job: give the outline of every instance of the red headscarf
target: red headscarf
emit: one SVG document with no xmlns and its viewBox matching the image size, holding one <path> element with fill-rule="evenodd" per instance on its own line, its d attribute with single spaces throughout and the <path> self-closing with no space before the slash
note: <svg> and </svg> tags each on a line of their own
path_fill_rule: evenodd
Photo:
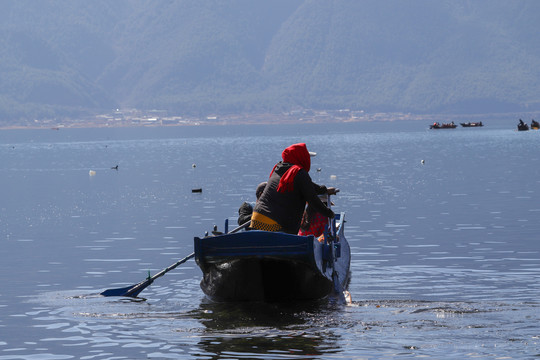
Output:
<svg viewBox="0 0 540 360">
<path fill-rule="evenodd" d="M 305 143 L 297 143 L 299 144 L 294 144 L 286 148 L 282 153 L 283 162 L 293 164 L 281 177 L 277 190 L 279 192 L 289 192 L 294 190 L 294 179 L 300 169 L 303 169 L 309 173 L 311 162 L 310 156 Z M 272 174 L 275 168 L 275 166 L 271 173 Z"/>
</svg>

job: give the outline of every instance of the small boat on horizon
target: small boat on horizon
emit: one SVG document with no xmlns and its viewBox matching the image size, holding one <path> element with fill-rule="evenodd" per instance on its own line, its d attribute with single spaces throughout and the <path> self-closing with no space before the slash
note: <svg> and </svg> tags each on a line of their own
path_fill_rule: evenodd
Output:
<svg viewBox="0 0 540 360">
<path fill-rule="evenodd" d="M 458 126 L 453 123 L 455 122 L 447 123 L 443 123 L 441 124 L 437 122 L 436 122 L 431 125 L 430 124 L 430 129 L 454 129 Z"/>
<path fill-rule="evenodd" d="M 459 124 L 463 127 L 482 127 L 484 126 L 482 122 L 481 121 L 479 122 L 475 122 L 461 123 Z"/>
<path fill-rule="evenodd" d="M 529 128 L 528 124 L 525 123 L 520 119 L 519 118 L 519 122 L 517 126 L 517 130 L 520 131 L 528 131 L 529 129 Z"/>
</svg>

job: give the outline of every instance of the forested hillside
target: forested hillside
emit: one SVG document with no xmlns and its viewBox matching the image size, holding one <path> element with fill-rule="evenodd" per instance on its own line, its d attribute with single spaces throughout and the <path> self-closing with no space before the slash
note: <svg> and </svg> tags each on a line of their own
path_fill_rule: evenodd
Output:
<svg viewBox="0 0 540 360">
<path fill-rule="evenodd" d="M 485 113 L 540 110 L 540 43 L 537 38 L 540 2 L 533 0 L 440 0 L 271 0 L 201 0 L 156 0 L 54 0 L 48 1 L 0 0 L 0 122 L 4 124 L 24 120 L 59 117 L 74 117 L 118 108 L 163 109 L 179 114 L 274 112 L 299 108 L 361 110 L 387 112 L 394 111 L 420 113 Z"/>
</svg>

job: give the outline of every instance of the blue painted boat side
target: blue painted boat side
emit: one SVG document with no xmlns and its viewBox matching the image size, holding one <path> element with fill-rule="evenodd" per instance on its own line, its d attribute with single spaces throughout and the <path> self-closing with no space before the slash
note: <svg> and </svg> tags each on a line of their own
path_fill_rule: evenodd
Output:
<svg viewBox="0 0 540 360">
<path fill-rule="evenodd" d="M 283 301 L 317 299 L 327 296 L 335 289 L 343 289 L 347 287 L 350 275 L 350 249 L 344 234 L 344 213 L 336 217 L 341 220 L 333 235 L 325 238 L 334 240 L 330 242 L 320 242 L 312 236 L 300 236 L 291 234 L 253 230 L 194 239 L 195 260 L 203 272 L 201 287 L 207 296 L 216 301 Z"/>
<path fill-rule="evenodd" d="M 227 234 L 203 238 L 195 238 L 195 258 L 198 263 L 217 262 L 232 258 L 261 257 L 273 257 L 292 258 L 314 263 L 313 252 L 314 236 L 300 236 L 283 233 L 252 230 L 231 234 Z"/>
</svg>

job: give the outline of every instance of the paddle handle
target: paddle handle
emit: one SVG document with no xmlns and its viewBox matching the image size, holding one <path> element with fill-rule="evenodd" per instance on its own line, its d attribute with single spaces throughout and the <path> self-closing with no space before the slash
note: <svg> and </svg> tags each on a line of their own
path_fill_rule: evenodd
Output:
<svg viewBox="0 0 540 360">
<path fill-rule="evenodd" d="M 149 280 L 153 281 L 158 278 L 164 275 L 168 272 L 174 269 L 180 265 L 184 263 L 195 256 L 194 252 L 173 264 L 157 273 L 148 279 Z"/>
<path fill-rule="evenodd" d="M 195 256 L 194 252 L 184 258 L 180 260 L 159 272 L 148 279 L 152 281 L 164 275 L 168 272 L 172 270 L 189 260 Z M 250 220 L 238 227 L 230 231 L 229 234 L 234 233 L 246 228 L 251 222 L 251 220 Z"/>
<path fill-rule="evenodd" d="M 251 224 L 251 220 L 248 220 L 248 221 L 234 229 L 227 233 L 228 234 L 234 233 L 246 228 Z"/>
</svg>

